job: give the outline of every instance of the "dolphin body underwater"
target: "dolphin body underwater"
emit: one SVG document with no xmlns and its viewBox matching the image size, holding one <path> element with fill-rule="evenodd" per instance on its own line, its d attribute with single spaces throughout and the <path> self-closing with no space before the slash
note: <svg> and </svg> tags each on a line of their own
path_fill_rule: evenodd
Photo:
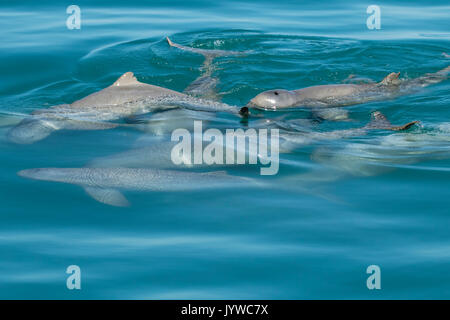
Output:
<svg viewBox="0 0 450 320">
<path fill-rule="evenodd" d="M 376 111 L 371 114 L 372 120 L 364 126 L 360 128 L 347 129 L 324 132 L 314 132 L 304 133 L 300 132 L 280 133 L 280 138 L 284 140 L 284 144 L 280 143 L 280 148 L 283 147 L 287 150 L 294 149 L 299 146 L 325 140 L 332 140 L 365 135 L 370 131 L 374 130 L 397 131 L 402 131 L 407 130 L 414 125 L 419 123 L 419 121 L 412 121 L 402 125 L 397 126 L 392 124 L 386 117 L 386 116 L 379 111 Z"/>
<path fill-rule="evenodd" d="M 117 206 L 128 206 L 129 204 L 127 200 L 119 190 L 141 191 L 181 191 L 198 190 L 214 188 L 235 188 L 241 186 L 247 186 L 251 185 L 258 186 L 257 180 L 242 177 L 232 176 L 220 171 L 203 173 L 180 171 L 134 168 L 38 168 L 36 169 L 29 169 L 18 172 L 19 176 L 40 180 L 68 183 L 78 185 L 84 188 L 88 194 L 101 203 Z"/>
<path fill-rule="evenodd" d="M 116 168 L 120 167 L 135 168 L 150 168 L 169 169 L 218 167 L 222 167 L 226 166 L 226 153 L 223 154 L 223 164 L 194 164 L 193 155 L 185 159 L 185 163 L 179 164 L 174 164 L 171 159 L 171 152 L 178 142 L 162 140 L 154 142 L 147 146 L 136 148 L 108 156 L 93 159 L 87 166 L 93 168 Z M 406 130 L 419 122 L 413 121 L 403 125 L 397 126 L 393 125 L 381 112 L 377 111 L 372 113 L 372 118 L 370 122 L 363 127 L 357 128 L 325 132 L 309 131 L 302 132 L 283 129 L 287 123 L 280 123 L 280 132 L 279 153 L 289 153 L 293 150 L 301 146 L 315 142 L 325 140 L 332 140 L 356 136 L 362 136 L 373 130 L 400 131 Z M 250 141 L 245 144 L 245 150 L 240 150 L 235 148 L 231 151 L 237 154 L 242 152 L 247 156 L 249 155 Z M 216 142 L 204 141 L 204 144 L 213 144 Z M 265 158 L 259 152 L 256 157 L 260 158 Z M 279 159 L 281 165 L 284 159 Z M 234 164 L 231 166 L 236 166 L 240 164 Z"/>
<path fill-rule="evenodd" d="M 114 128 L 121 125 L 107 121 L 116 120 L 138 114 L 173 108 L 182 108 L 214 112 L 226 112 L 239 115 L 239 108 L 215 101 L 206 99 L 213 93 L 217 81 L 211 77 L 211 63 L 214 57 L 238 54 L 239 53 L 231 51 L 194 49 L 175 44 L 167 38 L 168 42 L 171 46 L 203 55 L 205 59 L 202 69 L 202 75 L 189 85 L 183 93 L 138 81 L 132 72 L 125 73 L 107 88 L 91 94 L 70 104 L 64 104 L 34 111 L 29 118 L 24 119 L 6 134 L 9 141 L 20 144 L 30 144 L 45 138 L 55 131 L 63 129 L 72 130 L 101 130 Z"/>
<path fill-rule="evenodd" d="M 416 88 L 422 87 L 443 81 L 448 78 L 450 71 L 450 66 L 449 66 L 435 73 L 430 73 L 415 79 L 408 80 L 399 78 L 400 73 L 391 73 L 378 83 L 352 84 L 338 84 L 314 86 L 296 90 L 275 89 L 262 92 L 251 99 L 245 108 L 253 108 L 272 111 L 286 109 L 307 107 L 314 109 L 328 108 L 352 105 L 373 101 L 387 100 L 402 95 L 410 93 Z"/>
</svg>

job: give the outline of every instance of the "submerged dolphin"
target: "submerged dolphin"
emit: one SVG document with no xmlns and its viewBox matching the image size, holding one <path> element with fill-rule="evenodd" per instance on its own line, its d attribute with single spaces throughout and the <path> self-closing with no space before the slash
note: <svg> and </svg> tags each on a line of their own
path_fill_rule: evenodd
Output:
<svg viewBox="0 0 450 320">
<path fill-rule="evenodd" d="M 225 146 L 222 164 L 208 164 L 204 162 L 198 164 L 194 164 L 194 153 L 189 154 L 183 153 L 181 157 L 183 162 L 179 164 L 175 164 L 172 160 L 172 152 L 179 142 L 163 140 L 156 141 L 147 146 L 136 148 L 108 156 L 96 158 L 88 163 L 86 167 L 99 168 L 112 168 L 116 167 L 139 168 L 180 169 L 229 167 L 230 166 L 243 166 L 247 163 L 239 163 L 227 164 L 226 159 L 227 152 L 231 152 L 237 157 L 249 157 L 250 143 L 247 143 L 244 150 L 238 149 L 235 145 L 233 149 L 216 142 L 203 141 L 203 146 L 212 145 L 223 150 Z M 257 159 L 269 159 L 267 155 L 256 154 Z M 256 150 L 258 143 L 250 145 Z M 192 141 L 192 145 L 195 143 Z"/>
<path fill-rule="evenodd" d="M 127 121 L 133 123 L 136 128 L 142 131 L 150 133 L 159 136 L 169 134 L 178 128 L 184 128 L 192 132 L 194 128 L 194 120 L 200 120 L 204 123 L 218 119 L 212 112 L 198 111 L 181 108 L 176 109 L 172 109 L 150 114 L 138 115 L 127 118 Z"/>
<path fill-rule="evenodd" d="M 370 131 L 375 130 L 402 131 L 410 128 L 414 125 L 419 123 L 419 121 L 414 121 L 398 126 L 392 125 L 390 121 L 386 117 L 386 116 L 379 111 L 374 111 L 371 116 L 372 118 L 370 122 L 364 126 L 360 128 L 347 129 L 324 132 L 315 132 L 311 131 L 307 132 L 288 132 L 280 133 L 280 137 L 283 141 L 280 144 L 280 150 L 290 150 L 295 149 L 295 146 L 301 146 L 306 144 L 310 144 L 314 142 L 326 140 L 332 140 L 365 135 Z"/>
<path fill-rule="evenodd" d="M 110 86 L 73 103 L 60 105 L 45 109 L 38 110 L 32 113 L 31 117 L 25 119 L 8 132 L 8 139 L 13 142 L 23 144 L 33 143 L 46 137 L 56 130 L 64 129 L 75 130 L 94 130 L 115 128 L 119 124 L 104 122 L 123 118 L 131 115 L 149 112 L 156 109 L 179 108 L 188 108 L 209 111 L 220 111 L 238 114 L 238 108 L 226 104 L 193 97 L 176 91 L 145 83 L 139 82 L 132 72 L 127 72 Z"/>
<path fill-rule="evenodd" d="M 145 167 L 164 169 L 185 168 L 197 168 L 210 167 L 213 166 L 205 163 L 197 164 L 193 164 L 193 154 L 187 155 L 183 153 L 185 163 L 181 164 L 176 164 L 172 162 L 171 155 L 173 148 L 180 142 L 176 141 L 158 140 L 146 146 L 133 149 L 104 157 L 97 158 L 88 163 L 87 167 L 109 168 L 120 167 L 136 168 Z M 316 132 L 305 126 L 296 126 L 288 121 L 279 120 L 267 123 L 264 127 L 269 127 L 274 126 L 281 129 L 280 136 L 280 153 L 288 153 L 300 146 L 323 140 L 333 140 L 347 137 L 360 136 L 365 135 L 370 130 L 378 130 L 399 131 L 406 130 L 418 122 L 416 121 L 410 122 L 401 126 L 394 126 L 389 121 L 381 112 L 377 111 L 372 114 L 372 119 L 368 124 L 361 128 L 338 130 L 327 132 Z M 251 148 L 249 140 L 245 145 L 245 149 L 241 150 L 235 147 L 234 149 L 235 155 L 244 151 L 244 156 L 248 157 Z M 221 166 L 231 166 L 226 164 L 226 152 L 223 153 L 224 160 L 222 165 L 214 164 L 214 167 Z M 267 155 L 257 154 L 258 159 L 267 159 Z M 210 141 L 203 141 L 204 146 L 210 144 Z M 285 163 L 284 159 L 279 159 L 281 164 Z M 303 130 L 296 132 L 292 130 Z M 257 146 L 252 145 L 256 150 Z M 191 145 L 195 144 L 192 140 Z"/>
<path fill-rule="evenodd" d="M 428 124 L 424 127 L 412 133 L 405 132 L 384 136 L 377 136 L 367 141 L 354 141 L 338 146 L 329 146 L 316 149 L 311 156 L 311 159 L 325 166 L 312 174 L 324 174 L 319 171 L 326 171 L 326 175 L 331 178 L 330 173 L 338 180 L 347 176 L 373 176 L 385 173 L 400 168 L 410 169 L 423 171 L 430 170 L 449 171 L 448 168 L 439 167 L 439 163 L 435 161 L 433 165 L 426 165 L 422 166 L 413 164 L 421 162 L 448 159 L 450 155 L 450 150 L 448 147 L 450 140 L 450 123 L 446 122 L 438 125 L 432 125 Z"/>
<path fill-rule="evenodd" d="M 413 88 L 421 87 L 446 80 L 450 71 L 450 66 L 449 66 L 435 73 L 426 74 L 423 76 L 412 80 L 399 79 L 400 73 L 391 73 L 378 83 L 350 84 L 339 84 L 314 86 L 296 90 L 285 90 L 281 89 L 269 90 L 261 93 L 254 97 L 246 106 L 266 110 L 275 110 L 302 107 L 318 108 L 325 107 L 333 107 L 351 105 L 371 101 L 388 99 L 411 92 Z"/>
<path fill-rule="evenodd" d="M 88 194 L 96 200 L 103 203 L 115 206 L 125 206 L 129 205 L 128 201 L 119 190 L 146 191 L 181 191 L 196 190 L 216 188 L 228 188 L 252 185 L 259 185 L 252 179 L 228 175 L 223 172 L 214 172 L 202 173 L 162 170 L 150 169 L 114 168 L 38 168 L 36 169 L 29 169 L 18 172 L 19 176 L 37 180 L 60 182 L 78 185 L 84 188 Z"/>
</svg>

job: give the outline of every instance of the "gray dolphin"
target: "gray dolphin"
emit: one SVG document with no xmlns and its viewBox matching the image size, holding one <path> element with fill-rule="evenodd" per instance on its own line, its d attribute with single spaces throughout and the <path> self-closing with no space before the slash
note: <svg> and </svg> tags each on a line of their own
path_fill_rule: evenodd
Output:
<svg viewBox="0 0 450 320">
<path fill-rule="evenodd" d="M 383 136 L 377 136 L 368 141 L 353 141 L 336 147 L 336 145 L 317 148 L 311 156 L 311 159 L 324 165 L 324 168 L 310 174 L 319 174 L 319 171 L 324 171 L 325 176 L 334 177 L 338 179 L 348 176 L 373 176 L 385 173 L 400 168 L 426 170 L 437 170 L 438 163 L 434 166 L 412 166 L 418 162 L 448 159 L 450 155 L 450 150 L 448 147 L 450 140 L 450 123 L 446 122 L 441 124 L 434 125 L 428 124 L 424 127 L 412 133 L 404 132 Z M 449 168 L 440 168 L 439 171 L 449 171 Z"/>
<path fill-rule="evenodd" d="M 29 169 L 18 172 L 19 176 L 37 180 L 60 182 L 78 185 L 84 188 L 88 194 L 96 200 L 103 203 L 115 206 L 125 206 L 129 205 L 128 201 L 119 190 L 144 191 L 181 191 L 196 190 L 216 188 L 235 188 L 240 186 L 259 185 L 252 179 L 228 175 L 224 172 L 214 172 L 202 173 L 162 170 L 150 169 L 116 168 L 38 168 L 36 169 Z"/>
<path fill-rule="evenodd" d="M 110 86 L 98 92 L 93 93 L 82 99 L 69 104 L 65 104 L 35 111 L 30 117 L 25 119 L 9 131 L 7 135 L 9 140 L 16 143 L 27 144 L 42 140 L 56 130 L 64 129 L 75 130 L 95 130 L 115 128 L 118 124 L 105 122 L 126 117 L 131 115 L 150 112 L 157 109 L 186 108 L 197 110 L 230 112 L 237 115 L 239 111 L 237 107 L 213 101 L 192 97 L 176 91 L 145 83 L 139 82 L 132 72 L 127 72 Z"/>
<path fill-rule="evenodd" d="M 193 153 L 189 155 L 183 154 L 183 158 L 184 162 L 180 164 L 175 164 L 172 160 L 171 154 L 173 149 L 179 142 L 162 140 L 155 141 L 151 144 L 143 147 L 136 148 L 115 154 L 107 156 L 96 158 L 88 163 L 86 167 L 99 168 L 112 168 L 116 167 L 139 168 L 179 169 L 206 168 L 211 168 L 235 166 L 242 166 L 247 164 L 226 164 L 226 152 L 233 151 L 236 157 L 249 157 L 250 143 L 246 143 L 244 151 L 235 147 L 229 150 L 228 148 L 224 151 L 222 164 L 208 164 L 204 162 L 198 164 L 194 164 Z M 218 148 L 223 148 L 223 145 L 204 140 L 202 145 L 217 145 Z M 259 159 L 267 159 L 258 153 L 256 156 Z M 258 148 L 257 143 L 251 145 L 254 149 Z M 192 145 L 194 139 L 192 139 Z"/>
<path fill-rule="evenodd" d="M 338 84 L 314 86 L 296 90 L 287 90 L 281 89 L 269 90 L 261 93 L 251 99 L 247 106 L 260 109 L 269 110 L 275 110 L 302 107 L 318 108 L 343 106 L 357 104 L 372 101 L 389 99 L 400 95 L 409 93 L 415 88 L 422 87 L 445 80 L 450 72 L 450 66 L 449 66 L 435 73 L 430 73 L 415 79 L 407 80 L 403 80 L 399 79 L 400 73 L 391 73 L 378 83 L 348 84 Z"/>
<path fill-rule="evenodd" d="M 295 149 L 295 146 L 300 146 L 313 143 L 314 142 L 326 140 L 333 140 L 351 137 L 366 135 L 369 131 L 374 130 L 401 131 L 407 130 L 420 121 L 412 121 L 402 125 L 397 126 L 392 124 L 386 117 L 386 116 L 379 111 L 376 111 L 371 114 L 371 121 L 363 127 L 357 128 L 330 131 L 326 132 L 317 132 L 313 131 L 303 132 L 295 132 L 289 131 L 280 133 L 280 137 L 282 140 L 280 143 L 280 150 L 290 150 Z"/>
<path fill-rule="evenodd" d="M 368 131 L 373 130 L 404 131 L 419 122 L 413 121 L 400 126 L 393 125 L 381 112 L 377 111 L 372 114 L 372 120 L 366 125 L 360 128 L 322 132 L 313 131 L 308 127 L 304 125 L 300 126 L 296 126 L 294 122 L 279 120 L 267 122 L 266 124 L 261 124 L 262 128 L 276 127 L 280 129 L 280 153 L 289 153 L 293 150 L 301 146 L 324 140 L 334 140 L 349 137 L 366 135 Z M 159 140 L 145 146 L 136 148 L 115 154 L 97 158 L 88 163 L 87 167 L 111 168 L 118 167 L 123 167 L 134 168 L 145 167 L 165 169 L 196 168 L 213 167 L 205 163 L 199 164 L 194 164 L 193 155 L 189 158 L 184 159 L 186 164 L 173 164 L 171 157 L 172 150 L 178 143 L 178 141 Z M 250 146 L 250 140 L 245 145 L 244 155 L 248 157 Z M 214 165 L 214 167 L 222 166 L 231 166 L 226 164 L 224 152 L 224 158 L 223 165 Z M 204 140 L 203 144 L 207 145 L 212 142 Z M 238 154 L 241 150 L 235 148 L 234 152 Z M 258 159 L 264 158 L 261 154 L 257 154 Z M 285 163 L 284 159 L 279 159 L 281 164 Z M 257 148 L 254 144 L 252 147 Z"/>
</svg>

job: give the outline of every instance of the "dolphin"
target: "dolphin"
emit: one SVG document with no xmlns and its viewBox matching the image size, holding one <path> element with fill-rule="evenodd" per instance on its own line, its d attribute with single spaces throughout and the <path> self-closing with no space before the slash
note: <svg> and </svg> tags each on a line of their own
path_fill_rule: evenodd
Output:
<svg viewBox="0 0 450 320">
<path fill-rule="evenodd" d="M 110 86 L 72 103 L 59 105 L 33 112 L 30 118 L 25 119 L 7 133 L 7 137 L 9 141 L 20 144 L 30 144 L 45 138 L 55 131 L 63 129 L 76 130 L 100 130 L 114 128 L 120 125 L 111 123 L 105 124 L 104 122 L 128 117 L 132 115 L 149 113 L 155 110 L 162 110 L 176 108 L 183 108 L 213 112 L 227 112 L 238 115 L 239 111 L 237 107 L 218 102 L 215 90 L 218 80 L 211 76 L 213 71 L 212 62 L 216 57 L 239 54 L 239 52 L 219 50 L 210 50 L 186 47 L 173 42 L 167 37 L 168 44 L 179 49 L 203 55 L 205 60 L 201 68 L 201 75 L 186 88 L 183 93 L 138 81 L 131 71 L 124 74 Z"/>
<path fill-rule="evenodd" d="M 441 123 L 443 124 L 433 125 L 427 124 L 426 127 L 420 129 L 412 133 L 404 132 L 383 136 L 377 136 L 370 140 L 363 143 L 357 141 L 344 144 L 343 146 L 323 147 L 316 149 L 311 156 L 311 159 L 325 166 L 325 168 L 331 170 L 340 175 L 339 179 L 346 176 L 375 176 L 399 168 L 426 170 L 436 170 L 438 165 L 428 166 L 419 166 L 413 165 L 419 162 L 437 160 L 448 159 L 450 155 L 450 150 L 448 147 L 450 140 L 450 123 Z M 440 171 L 449 171 L 448 168 L 438 167 Z"/>
<path fill-rule="evenodd" d="M 172 160 L 172 152 L 179 142 L 175 141 L 160 140 L 152 143 L 146 146 L 136 148 L 115 154 L 102 157 L 96 158 L 89 162 L 86 166 L 93 168 L 112 168 L 116 167 L 139 168 L 179 169 L 206 168 L 211 168 L 237 166 L 243 166 L 247 163 L 239 163 L 227 164 L 226 159 L 227 152 L 232 152 L 237 157 L 243 157 L 248 158 L 250 150 L 257 150 L 258 144 L 253 142 L 246 143 L 244 150 L 238 149 L 235 144 L 234 148 L 230 148 L 224 144 L 203 140 L 203 147 L 208 146 L 215 146 L 221 149 L 226 148 L 223 153 L 223 157 L 222 164 L 208 164 L 204 162 L 198 164 L 194 164 L 194 153 L 183 153 L 182 158 L 183 162 L 179 164 L 175 164 Z M 256 158 L 266 160 L 268 157 L 257 153 Z M 191 139 L 191 145 L 193 145 L 195 139 Z"/>
<path fill-rule="evenodd" d="M 314 86 L 296 90 L 291 90 L 277 89 L 265 91 L 252 98 L 246 107 L 251 107 L 266 110 L 275 110 L 304 107 L 314 108 L 337 107 L 358 104 L 370 101 L 384 100 L 396 97 L 410 92 L 415 88 L 427 86 L 431 84 L 440 82 L 446 80 L 450 71 L 450 66 L 449 66 L 437 72 L 426 74 L 418 78 L 409 80 L 399 78 L 400 73 L 391 73 L 380 82 L 376 83 L 350 84 L 335 84 Z"/>
<path fill-rule="evenodd" d="M 295 145 L 299 146 L 313 143 L 318 141 L 329 140 L 334 140 L 358 136 L 365 136 L 369 131 L 374 130 L 397 131 L 402 131 L 407 130 L 413 126 L 420 123 L 419 121 L 412 121 L 402 125 L 392 125 L 385 115 L 379 111 L 376 111 L 371 114 L 371 121 L 361 128 L 356 128 L 323 132 L 307 131 L 309 132 L 299 132 L 287 131 L 280 133 L 280 137 L 282 140 L 280 143 L 280 150 L 291 150 L 295 149 Z"/>
<path fill-rule="evenodd" d="M 226 164 L 226 151 L 223 155 L 224 159 L 222 165 L 201 163 L 202 164 L 193 164 L 193 154 L 187 155 L 183 153 L 184 163 L 180 164 L 173 163 L 171 156 L 172 149 L 180 142 L 176 141 L 159 140 L 142 147 L 135 148 L 123 152 L 94 159 L 87 164 L 87 167 L 98 168 L 112 168 L 116 167 L 139 168 L 146 167 L 164 169 L 181 169 L 231 166 Z M 365 135 L 371 130 L 403 131 L 418 123 L 418 121 L 413 121 L 403 125 L 399 126 L 392 125 L 381 112 L 377 111 L 372 114 L 372 120 L 367 124 L 361 128 L 338 130 L 327 132 L 320 132 L 312 131 L 310 127 L 303 125 L 297 126 L 295 121 L 285 121 L 281 120 L 269 121 L 263 125 L 258 123 L 255 127 L 268 128 L 272 127 L 281 129 L 279 153 L 289 153 L 300 146 L 324 140 L 334 140 L 349 137 Z M 251 145 L 251 141 L 247 141 L 244 151 L 234 147 L 235 154 L 240 154 L 240 152 L 244 152 L 243 156 L 248 157 L 250 149 L 257 150 L 257 145 Z M 258 159 L 266 160 L 265 156 L 260 153 L 257 154 Z M 211 144 L 211 142 L 204 140 L 203 143 L 204 146 Z M 280 164 L 287 163 L 281 157 Z M 190 145 L 194 145 L 193 138 Z M 233 164 L 232 166 L 237 166 L 239 164 Z"/>
<path fill-rule="evenodd" d="M 176 108 L 184 108 L 214 112 L 226 112 L 238 115 L 239 111 L 237 107 L 217 102 L 189 96 L 183 93 L 138 81 L 132 72 L 127 72 L 111 85 L 103 90 L 91 94 L 84 98 L 69 104 L 58 105 L 47 109 L 41 109 L 33 112 L 31 116 L 22 121 L 8 132 L 7 137 L 12 142 L 22 144 L 29 144 L 44 139 L 54 131 L 63 129 L 76 130 L 93 130 L 110 129 L 119 126 L 119 124 L 106 122 L 123 118 L 136 114 L 148 113 L 154 110 Z"/>
<path fill-rule="evenodd" d="M 96 200 L 102 203 L 114 206 L 128 206 L 129 202 L 119 190 L 142 191 L 181 191 L 198 190 L 216 188 L 236 188 L 241 186 L 258 185 L 253 179 L 242 177 L 228 175 L 224 172 L 214 172 L 202 173 L 151 169 L 133 168 L 37 168 L 23 170 L 18 172 L 19 176 L 37 180 L 49 181 L 66 183 L 78 185 L 84 188 L 87 193 Z"/>
</svg>

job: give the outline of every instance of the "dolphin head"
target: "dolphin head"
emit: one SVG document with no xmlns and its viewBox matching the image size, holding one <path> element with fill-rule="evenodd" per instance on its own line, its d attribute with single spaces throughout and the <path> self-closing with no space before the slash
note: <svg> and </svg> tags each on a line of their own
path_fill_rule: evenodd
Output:
<svg viewBox="0 0 450 320">
<path fill-rule="evenodd" d="M 50 135 L 53 131 L 57 129 L 54 125 L 47 121 L 35 119 L 23 119 L 19 124 L 11 129 L 7 134 L 8 140 L 14 143 L 21 144 L 30 144 L 43 139 Z"/>
<path fill-rule="evenodd" d="M 67 178 L 70 170 L 63 168 L 35 168 L 29 169 L 22 170 L 17 173 L 19 176 L 27 178 L 36 180 L 55 181 L 65 181 Z"/>
<path fill-rule="evenodd" d="M 280 89 L 271 90 L 265 91 L 259 94 L 252 99 L 250 101 L 247 105 L 247 107 L 251 107 L 256 108 L 267 110 L 276 110 L 280 108 L 286 108 L 294 106 L 296 102 L 296 94 L 291 91 Z"/>
</svg>

